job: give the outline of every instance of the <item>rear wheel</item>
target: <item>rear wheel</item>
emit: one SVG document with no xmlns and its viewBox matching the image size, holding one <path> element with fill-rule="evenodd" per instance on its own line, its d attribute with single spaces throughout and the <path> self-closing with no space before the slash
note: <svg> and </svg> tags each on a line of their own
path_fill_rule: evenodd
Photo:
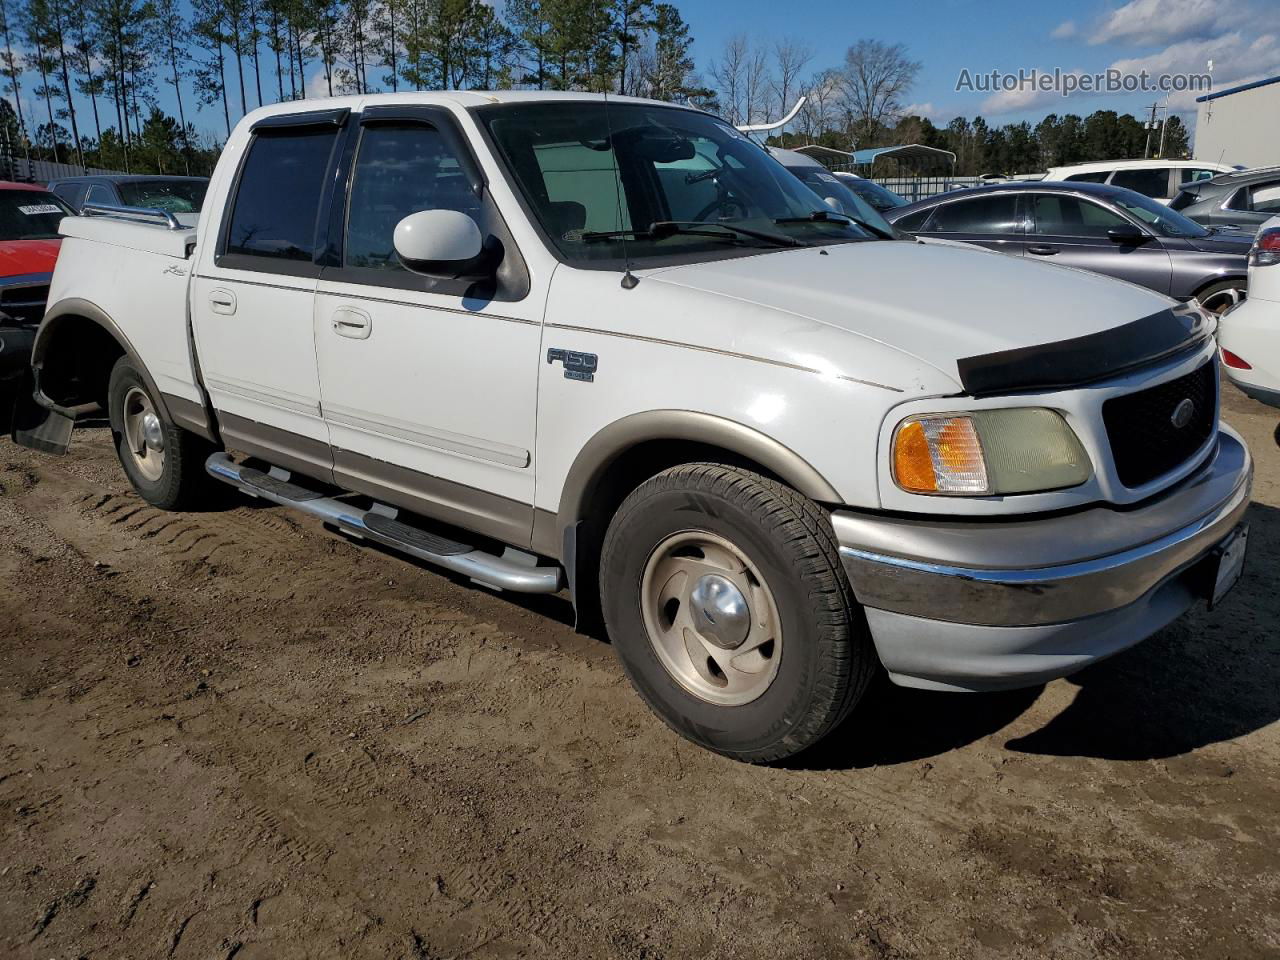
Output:
<svg viewBox="0 0 1280 960">
<path fill-rule="evenodd" d="M 128 357 L 121 357 L 112 368 L 108 386 L 108 413 L 119 459 L 133 487 L 145 501 L 162 509 L 175 510 L 187 508 L 206 495 L 212 486 L 204 470 L 204 461 L 214 449 L 213 445 L 167 420 L 138 370 Z"/>
<path fill-rule="evenodd" d="M 1213 283 L 1201 290 L 1195 298 L 1201 308 L 1215 315 L 1220 316 L 1232 307 L 1246 299 L 1247 283 L 1242 279 L 1230 279 Z"/>
<path fill-rule="evenodd" d="M 606 533 L 600 568 L 600 589 L 609 635 L 630 679 L 654 712 L 680 734 L 700 745 L 743 761 L 766 762 L 790 757 L 817 742 L 843 720 L 863 693 L 877 662 L 864 620 L 841 567 L 829 519 L 820 508 L 790 488 L 750 471 L 713 464 L 694 464 L 672 468 L 645 482 L 624 501 Z"/>
</svg>

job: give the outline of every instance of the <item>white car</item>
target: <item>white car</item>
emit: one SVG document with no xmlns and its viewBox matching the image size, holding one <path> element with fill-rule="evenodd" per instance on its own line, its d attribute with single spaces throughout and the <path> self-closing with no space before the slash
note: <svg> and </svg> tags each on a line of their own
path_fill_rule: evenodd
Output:
<svg viewBox="0 0 1280 960">
<path fill-rule="evenodd" d="M 1273 406 L 1280 407 L 1280 217 L 1273 217 L 1262 225 L 1250 253 L 1248 277 L 1248 299 L 1235 306 L 1220 319 L 1218 336 L 1224 369 L 1229 379 L 1247 395 Z"/>
<path fill-rule="evenodd" d="M 905 686 L 974 691 L 1040 684 L 1138 643 L 1201 600 L 1218 601 L 1242 569 L 1252 464 L 1242 440 L 1217 419 L 1217 349 L 1203 313 L 1131 284 L 949 243 L 882 239 L 840 215 L 760 148 L 715 116 L 672 104 L 591 94 L 469 91 L 352 97 L 263 107 L 240 121 L 217 163 L 199 226 L 70 216 L 33 358 L 31 398 L 19 415 L 17 440 L 50 451 L 66 450 L 75 415 L 106 408 L 124 471 L 144 501 L 174 510 L 199 502 L 211 478 L 498 590 L 569 593 L 582 622 L 602 618 L 625 672 L 656 714 L 691 741 L 745 761 L 774 761 L 812 745 L 847 717 L 878 669 Z"/>
<path fill-rule="evenodd" d="M 1203 179 L 1210 179 L 1218 174 L 1240 170 L 1245 168 L 1216 162 L 1195 160 L 1163 160 L 1141 159 L 1092 162 L 1050 168 L 1043 179 L 1051 181 L 1107 183 L 1133 190 L 1166 204 L 1178 193 L 1181 184 Z"/>
</svg>

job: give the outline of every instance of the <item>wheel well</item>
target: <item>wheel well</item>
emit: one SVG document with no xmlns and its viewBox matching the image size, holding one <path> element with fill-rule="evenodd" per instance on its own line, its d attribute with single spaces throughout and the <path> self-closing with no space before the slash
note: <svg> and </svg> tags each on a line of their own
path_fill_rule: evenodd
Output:
<svg viewBox="0 0 1280 960">
<path fill-rule="evenodd" d="M 1203 284 L 1195 290 L 1193 297 L 1197 298 L 1206 290 L 1216 285 L 1226 282 L 1236 282 L 1243 286 L 1247 284 L 1247 275 L 1231 275 L 1214 278 Z"/>
<path fill-rule="evenodd" d="M 598 574 L 600 555 L 608 525 L 627 496 L 647 480 L 667 469 L 683 464 L 707 462 L 744 468 L 789 486 L 786 480 L 752 459 L 719 446 L 695 441 L 663 439 L 641 442 L 623 451 L 604 466 L 583 494 L 575 541 L 573 583 L 579 628 L 585 632 L 603 632 L 603 619 L 599 607 Z"/>
<path fill-rule="evenodd" d="M 40 352 L 40 388 L 51 400 L 64 406 L 72 406 L 89 402 L 99 402 L 106 411 L 108 382 L 113 365 L 127 352 L 111 333 L 92 319 L 75 315 L 59 316 L 45 335 L 49 340 Z"/>
</svg>

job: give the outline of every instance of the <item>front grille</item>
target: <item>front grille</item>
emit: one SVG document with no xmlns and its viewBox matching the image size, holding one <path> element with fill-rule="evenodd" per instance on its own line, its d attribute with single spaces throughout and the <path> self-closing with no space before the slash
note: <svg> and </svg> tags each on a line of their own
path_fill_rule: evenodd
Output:
<svg viewBox="0 0 1280 960">
<path fill-rule="evenodd" d="M 1139 487 L 1179 467 L 1200 449 L 1212 436 L 1217 418 L 1218 377 L 1216 363 L 1210 360 L 1193 372 L 1160 385 L 1105 401 L 1101 410 L 1119 479 L 1127 488 Z M 1183 401 L 1190 401 L 1192 407 L 1188 417 Z"/>
<path fill-rule="evenodd" d="M 49 284 L 0 287 L 0 316 L 7 317 L 14 321 L 27 324 L 38 324 L 43 317 L 49 293 Z"/>
</svg>

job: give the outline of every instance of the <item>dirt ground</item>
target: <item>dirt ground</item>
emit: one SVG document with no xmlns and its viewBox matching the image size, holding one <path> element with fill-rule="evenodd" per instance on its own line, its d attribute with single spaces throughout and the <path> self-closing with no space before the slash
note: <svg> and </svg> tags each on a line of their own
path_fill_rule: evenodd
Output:
<svg viewBox="0 0 1280 960">
<path fill-rule="evenodd" d="M 345 541 L 282 509 L 239 499 L 198 515 L 153 511 L 129 491 L 102 427 L 79 432 L 71 456 L 51 459 L 0 441 L 0 950 L 13 958 L 335 958 L 564 957 L 971 958 L 975 957 L 1244 958 L 1280 956 L 1280 682 L 1280 454 L 1275 413 L 1226 388 L 1226 418 L 1246 435 L 1259 464 L 1248 571 L 1234 596 L 1213 616 L 1200 609 L 1127 654 L 1040 689 L 988 696 L 921 693 L 878 684 L 843 731 L 793 769 L 752 768 L 700 751 L 668 731 L 633 695 L 606 644 L 573 633 L 565 600 L 505 598 Z"/>
</svg>

